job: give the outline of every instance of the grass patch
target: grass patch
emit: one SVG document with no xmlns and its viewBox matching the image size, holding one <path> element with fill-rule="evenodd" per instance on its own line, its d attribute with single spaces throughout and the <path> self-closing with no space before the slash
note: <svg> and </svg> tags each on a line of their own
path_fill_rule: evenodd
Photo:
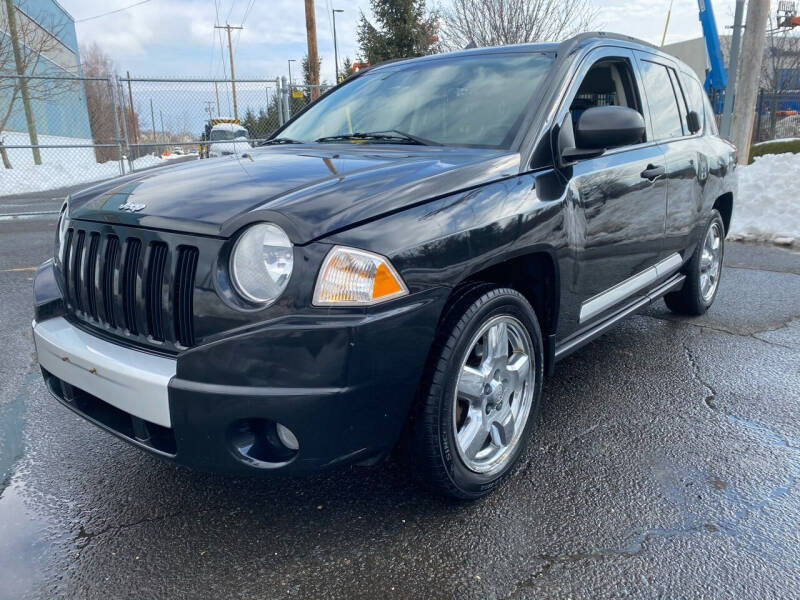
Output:
<svg viewBox="0 0 800 600">
<path fill-rule="evenodd" d="M 793 141 L 765 143 L 759 144 L 758 146 L 752 145 L 750 151 L 749 164 L 752 164 L 755 157 L 765 155 L 787 153 L 800 153 L 800 140 Z"/>
</svg>

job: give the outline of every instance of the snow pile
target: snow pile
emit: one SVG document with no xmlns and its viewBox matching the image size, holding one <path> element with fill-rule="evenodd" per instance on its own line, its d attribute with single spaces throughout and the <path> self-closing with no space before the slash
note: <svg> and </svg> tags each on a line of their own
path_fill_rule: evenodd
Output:
<svg viewBox="0 0 800 600">
<path fill-rule="evenodd" d="M 756 157 L 753 164 L 738 167 L 738 179 L 739 189 L 734 201 L 733 216 L 730 237 L 734 239 L 769 242 L 781 244 L 800 244 L 800 154 L 785 153 Z"/>
<path fill-rule="evenodd" d="M 71 148 L 41 148 L 40 153 L 43 163 L 54 162 L 70 163 L 74 162 L 81 163 L 89 161 L 94 161 L 95 155 L 93 148 L 79 147 Z M 46 135 L 38 135 L 38 141 L 39 145 L 56 145 L 89 146 L 93 144 L 92 139 Z M 13 167 L 34 166 L 32 150 L 27 148 L 7 148 L 7 155 Z M 6 146 L 23 145 L 29 145 L 31 141 L 27 132 L 1 131 L 0 138 Z"/>
<path fill-rule="evenodd" d="M 102 163 L 98 163 L 92 160 L 74 161 L 47 161 L 43 156 L 43 164 L 38 166 L 32 164 L 24 165 L 10 169 L 3 169 L 0 162 L 0 196 L 42 191 L 104 180 L 120 176 L 120 161 L 109 161 Z M 133 165 L 136 170 L 167 163 L 159 157 L 147 155 L 133 161 Z M 124 171 L 129 173 L 129 166 L 126 158 L 123 163 Z"/>
</svg>

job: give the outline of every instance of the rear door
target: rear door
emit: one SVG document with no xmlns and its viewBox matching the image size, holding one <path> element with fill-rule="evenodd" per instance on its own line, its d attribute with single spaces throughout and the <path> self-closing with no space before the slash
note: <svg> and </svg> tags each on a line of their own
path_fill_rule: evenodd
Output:
<svg viewBox="0 0 800 600">
<path fill-rule="evenodd" d="M 665 215 L 665 235 L 661 258 L 668 258 L 683 252 L 688 247 L 693 228 L 702 209 L 702 188 L 708 176 L 708 163 L 704 149 L 703 130 L 690 132 L 688 97 L 693 105 L 700 102 L 699 115 L 702 124 L 702 97 L 698 82 L 694 81 L 695 87 L 689 87 L 686 76 L 679 77 L 675 64 L 667 58 L 644 52 L 637 52 L 638 59 L 650 110 L 654 139 L 663 147 L 667 171 L 667 203 Z"/>
<path fill-rule="evenodd" d="M 663 243 L 666 202 L 665 162 L 662 148 L 653 141 L 649 124 L 644 139 L 638 144 L 608 149 L 601 157 L 582 160 L 562 170 L 568 179 L 568 215 L 572 216 L 569 236 L 572 249 L 571 290 L 580 301 L 575 328 L 582 330 L 612 313 L 639 296 L 647 285 L 645 274 L 659 259 Z M 626 106 L 642 113 L 647 124 L 644 95 L 638 80 L 634 56 L 629 49 L 608 47 L 593 51 L 583 62 L 557 116 L 560 124 L 569 113 L 575 123 L 582 112 L 594 106 L 611 105 Z"/>
</svg>

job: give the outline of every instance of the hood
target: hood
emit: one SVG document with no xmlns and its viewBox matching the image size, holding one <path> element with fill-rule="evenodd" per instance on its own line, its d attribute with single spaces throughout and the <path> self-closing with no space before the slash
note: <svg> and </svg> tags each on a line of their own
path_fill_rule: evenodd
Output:
<svg viewBox="0 0 800 600">
<path fill-rule="evenodd" d="M 271 220 L 284 227 L 294 243 L 301 244 L 402 208 L 517 173 L 520 155 L 505 151 L 435 147 L 352 147 L 346 145 L 262 147 L 239 157 L 224 157 L 153 169 L 104 183 L 70 197 L 70 218 L 216 236 L 227 237 L 246 223 L 259 220 Z"/>
</svg>

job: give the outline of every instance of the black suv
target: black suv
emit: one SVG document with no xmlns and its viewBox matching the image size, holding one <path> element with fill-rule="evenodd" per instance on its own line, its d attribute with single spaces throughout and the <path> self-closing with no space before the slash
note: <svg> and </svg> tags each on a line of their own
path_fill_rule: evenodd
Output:
<svg viewBox="0 0 800 600">
<path fill-rule="evenodd" d="M 718 136 L 713 114 L 700 82 L 687 66 L 640 41 L 606 34 L 585 34 L 561 43 L 478 49 L 383 64 L 354 75 L 294 117 L 266 145 L 243 154 L 135 174 L 96 186 L 69 198 L 59 221 L 54 259 L 43 264 L 36 277 L 34 334 L 41 370 L 52 394 L 71 410 L 141 448 L 184 464 L 230 472 L 297 473 L 350 463 L 370 464 L 387 455 L 402 438 L 413 466 L 443 493 L 462 498 L 477 498 L 497 486 L 516 464 L 536 423 L 544 377 L 558 361 L 624 317 L 662 297 L 673 311 L 696 316 L 715 301 L 735 188 L 735 148 Z"/>
</svg>

